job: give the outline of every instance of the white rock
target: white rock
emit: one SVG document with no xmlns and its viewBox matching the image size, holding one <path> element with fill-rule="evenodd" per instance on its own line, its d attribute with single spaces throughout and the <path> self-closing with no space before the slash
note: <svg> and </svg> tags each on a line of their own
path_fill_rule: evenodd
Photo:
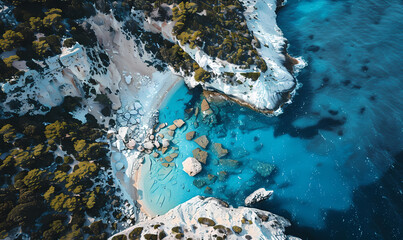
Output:
<svg viewBox="0 0 403 240">
<path fill-rule="evenodd" d="M 136 118 L 136 122 L 139 123 L 140 123 L 140 119 L 138 118 Z"/>
<path fill-rule="evenodd" d="M 132 115 L 136 115 L 138 112 L 135 110 L 131 110 L 130 113 Z"/>
<path fill-rule="evenodd" d="M 162 141 L 162 145 L 163 147 L 167 147 L 171 144 L 170 143 L 168 139 L 163 139 Z"/>
<path fill-rule="evenodd" d="M 154 148 L 154 144 L 151 142 L 148 141 L 144 143 L 143 146 L 146 150 L 147 149 L 152 150 Z"/>
<path fill-rule="evenodd" d="M 157 149 L 158 148 L 161 146 L 159 142 L 158 141 L 154 141 L 154 145 Z"/>
<path fill-rule="evenodd" d="M 119 151 L 121 151 L 125 149 L 125 146 L 123 141 L 121 140 L 117 140 L 116 142 L 116 146 Z"/>
<path fill-rule="evenodd" d="M 213 220 L 216 224 L 231 228 L 231 226 L 238 226 L 242 227 L 242 231 L 241 235 L 230 234 L 228 239 L 246 239 L 241 237 L 248 235 L 253 239 L 270 240 L 283 240 L 288 239 L 297 240 L 298 238 L 285 234 L 285 228 L 291 225 L 287 220 L 279 216 L 269 212 L 257 209 L 244 207 L 233 208 L 217 198 L 206 198 L 197 196 L 177 206 L 169 211 L 165 214 L 151 219 L 140 220 L 137 224 L 116 235 L 123 234 L 127 236 L 132 232 L 134 228 L 143 227 L 143 232 L 155 232 L 154 226 L 163 222 L 165 225 L 160 225 L 159 230 L 171 233 L 173 227 L 180 226 L 184 229 L 184 239 L 192 238 L 195 239 L 211 239 L 213 235 L 220 234 L 213 227 L 197 223 L 197 220 L 201 217 L 207 218 Z M 246 225 L 242 223 L 242 218 L 246 218 L 252 222 Z M 175 235 L 169 235 L 168 239 L 173 239 Z M 196 222 L 198 228 L 192 228 Z"/>
<path fill-rule="evenodd" d="M 246 197 L 245 201 L 245 205 L 248 206 L 249 206 L 256 203 L 263 201 L 271 197 L 273 193 L 273 191 L 271 190 L 267 190 L 263 188 L 259 188 L 247 197 Z"/>
<path fill-rule="evenodd" d="M 126 112 L 124 115 L 124 116 L 126 119 L 130 119 L 131 116 L 130 113 Z"/>
<path fill-rule="evenodd" d="M 198 173 L 202 171 L 202 166 L 200 162 L 194 158 L 193 157 L 189 157 L 184 161 L 182 162 L 183 168 L 184 171 L 190 176 L 194 176 L 198 174 Z"/>
<path fill-rule="evenodd" d="M 122 140 L 125 140 L 128 133 L 129 128 L 127 127 L 120 127 L 118 131 L 118 133 Z"/>
<path fill-rule="evenodd" d="M 135 108 L 138 109 L 142 108 L 141 104 L 139 102 L 135 102 Z"/>
<path fill-rule="evenodd" d="M 131 139 L 130 139 L 127 145 L 128 148 L 130 149 L 134 149 L 134 148 L 136 144 L 135 140 Z"/>
<path fill-rule="evenodd" d="M 143 110 L 139 110 L 139 114 L 142 115 L 144 115 L 144 111 Z"/>
<path fill-rule="evenodd" d="M 132 76 L 130 75 L 126 76 L 125 75 L 125 80 L 127 84 L 130 84 L 132 79 Z"/>
</svg>

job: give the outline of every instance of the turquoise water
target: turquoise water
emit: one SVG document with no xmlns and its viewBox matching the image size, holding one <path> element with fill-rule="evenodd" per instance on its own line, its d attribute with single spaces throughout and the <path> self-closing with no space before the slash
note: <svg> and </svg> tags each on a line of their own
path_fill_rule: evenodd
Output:
<svg viewBox="0 0 403 240">
<path fill-rule="evenodd" d="M 401 104 L 403 89 L 400 61 L 402 52 L 403 6 L 401 1 L 343 1 L 321 0 L 303 1 L 289 0 L 285 8 L 278 12 L 278 23 L 290 43 L 290 53 L 295 56 L 303 56 L 309 64 L 298 76 L 299 82 L 303 84 L 291 105 L 287 106 L 279 117 L 268 117 L 231 103 L 211 104 L 217 123 L 211 126 L 198 118 L 198 127 L 194 127 L 195 116 L 186 121 L 186 127 L 177 131 L 174 142 L 181 154 L 174 160 L 176 167 L 164 168 L 158 159 L 151 159 L 150 173 L 145 173 L 144 197 L 156 214 L 161 214 L 196 195 L 214 196 L 227 201 L 234 206 L 243 205 L 244 198 L 259 187 L 275 190 L 273 199 L 255 206 L 283 215 L 292 221 L 293 227 L 288 231 L 305 239 L 403 239 L 403 204 L 402 187 L 403 183 L 402 150 L 403 108 Z M 211 142 L 223 144 L 230 152 L 229 158 L 239 160 L 242 165 L 238 168 L 230 168 L 217 164 L 217 158 L 209 147 L 209 157 L 203 171 L 195 177 L 189 177 L 182 169 L 181 162 L 188 157 L 197 146 L 194 142 L 185 140 L 185 133 L 192 130 L 198 131 L 199 136 L 206 134 Z M 171 124 L 173 120 L 186 117 L 184 109 L 200 105 L 200 92 L 194 91 L 190 93 L 183 84 L 160 111 L 160 121 Z M 206 179 L 208 174 L 218 175 L 219 171 L 226 171 L 229 177 L 222 181 L 208 182 L 212 193 L 205 193 L 205 186 L 199 189 L 192 184 L 194 179 Z M 258 162 L 273 164 L 277 169 L 268 177 L 263 177 L 254 170 Z"/>
</svg>

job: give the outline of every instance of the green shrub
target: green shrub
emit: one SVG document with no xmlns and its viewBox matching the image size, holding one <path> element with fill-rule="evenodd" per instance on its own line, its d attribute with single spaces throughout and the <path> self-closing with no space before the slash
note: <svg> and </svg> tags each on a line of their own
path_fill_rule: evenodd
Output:
<svg viewBox="0 0 403 240">
<path fill-rule="evenodd" d="M 203 224 L 209 226 L 215 226 L 216 224 L 213 220 L 208 218 L 203 217 L 199 217 L 201 218 L 198 218 L 198 222 L 201 224 Z"/>
</svg>

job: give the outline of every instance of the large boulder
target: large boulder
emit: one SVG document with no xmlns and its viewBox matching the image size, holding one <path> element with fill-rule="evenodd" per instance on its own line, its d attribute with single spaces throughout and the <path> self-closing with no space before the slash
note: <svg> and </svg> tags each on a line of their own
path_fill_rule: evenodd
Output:
<svg viewBox="0 0 403 240">
<path fill-rule="evenodd" d="M 207 145 L 209 144 L 209 140 L 207 139 L 206 135 L 204 135 L 194 140 L 198 145 L 205 149 L 206 149 Z"/>
<path fill-rule="evenodd" d="M 222 166 L 230 168 L 237 168 L 242 164 L 239 161 L 231 159 L 220 159 L 219 162 Z"/>
<path fill-rule="evenodd" d="M 201 148 L 197 148 L 192 151 L 193 155 L 193 157 L 197 159 L 200 162 L 204 164 L 206 164 L 206 159 L 207 161 L 208 154 L 207 152 L 200 149 Z"/>
<path fill-rule="evenodd" d="M 198 174 L 198 173 L 202 171 L 202 166 L 200 162 L 194 158 L 193 157 L 189 157 L 184 161 L 182 162 L 183 168 L 184 171 L 190 176 L 194 176 Z"/>
<path fill-rule="evenodd" d="M 228 150 L 223 148 L 223 145 L 220 143 L 215 143 L 214 146 L 214 150 L 215 154 L 219 157 L 217 158 L 221 158 L 227 155 L 228 154 Z"/>
<path fill-rule="evenodd" d="M 263 188 L 259 188 L 247 197 L 246 196 L 245 202 L 245 206 L 249 206 L 256 203 L 263 201 L 270 198 L 272 196 L 273 192 L 272 190 L 267 190 Z"/>
</svg>

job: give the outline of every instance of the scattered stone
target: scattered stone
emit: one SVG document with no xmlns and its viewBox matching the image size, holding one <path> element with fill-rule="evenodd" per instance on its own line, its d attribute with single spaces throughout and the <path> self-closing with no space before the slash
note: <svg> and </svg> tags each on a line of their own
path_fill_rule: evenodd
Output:
<svg viewBox="0 0 403 240">
<path fill-rule="evenodd" d="M 216 181 L 217 177 L 216 176 L 212 174 L 208 174 L 208 176 L 207 177 L 210 182 L 213 183 Z"/>
<path fill-rule="evenodd" d="M 170 162 L 174 159 L 172 157 L 168 156 L 167 155 L 164 159 L 168 162 Z"/>
<path fill-rule="evenodd" d="M 153 143 L 148 141 L 149 142 L 145 142 L 143 145 L 144 148 L 150 150 L 152 150 L 154 148 L 154 144 Z"/>
<path fill-rule="evenodd" d="M 181 119 L 176 119 L 178 120 L 174 120 L 174 125 L 179 128 L 180 128 L 186 123 Z"/>
<path fill-rule="evenodd" d="M 196 108 L 195 113 L 196 118 L 197 117 L 199 112 L 199 108 Z"/>
<path fill-rule="evenodd" d="M 203 112 L 209 109 L 210 109 L 209 103 L 205 100 L 207 99 L 203 99 L 202 103 L 201 104 L 201 111 Z"/>
<path fill-rule="evenodd" d="M 160 144 L 158 141 L 154 141 L 154 143 L 153 141 L 154 145 L 157 149 L 160 148 L 161 145 Z"/>
<path fill-rule="evenodd" d="M 130 119 L 131 116 L 130 113 L 126 112 L 124 115 L 124 116 L 126 119 Z"/>
<path fill-rule="evenodd" d="M 204 191 L 205 194 L 212 194 L 212 188 L 208 186 L 207 186 Z"/>
<path fill-rule="evenodd" d="M 169 140 L 165 139 L 163 139 L 162 142 L 162 146 L 165 148 L 167 148 L 170 144 Z"/>
<path fill-rule="evenodd" d="M 166 154 L 164 153 L 169 149 L 167 147 L 163 147 L 161 150 L 162 154 Z"/>
<path fill-rule="evenodd" d="M 231 159 L 221 159 L 220 158 L 219 163 L 222 165 L 226 167 L 237 168 L 242 164 L 239 161 Z"/>
<path fill-rule="evenodd" d="M 171 153 L 169 156 L 173 159 L 177 157 L 178 155 L 178 153 Z"/>
<path fill-rule="evenodd" d="M 194 158 L 193 157 L 189 157 L 184 161 L 182 162 L 183 168 L 184 171 L 190 176 L 194 176 L 200 172 L 201 172 L 202 168 L 202 167 L 201 163 Z"/>
<path fill-rule="evenodd" d="M 273 193 L 273 191 L 267 191 L 267 190 L 263 188 L 259 188 L 247 197 L 246 196 L 245 202 L 245 206 L 249 206 L 256 203 L 263 201 L 271 197 Z"/>
<path fill-rule="evenodd" d="M 135 106 L 133 106 L 137 109 L 142 108 L 141 104 L 139 102 L 135 102 Z"/>
<path fill-rule="evenodd" d="M 156 139 L 155 138 L 155 136 L 154 135 L 150 135 L 149 139 L 152 140 Z"/>
<path fill-rule="evenodd" d="M 168 129 L 173 131 L 177 129 L 177 126 L 173 124 L 169 126 L 168 125 Z"/>
<path fill-rule="evenodd" d="M 154 151 L 153 156 L 154 158 L 158 158 L 159 157 L 159 153 L 155 152 Z"/>
<path fill-rule="evenodd" d="M 175 132 L 176 131 L 168 130 L 168 135 L 172 137 L 174 136 Z"/>
<path fill-rule="evenodd" d="M 186 140 L 192 140 L 194 137 L 196 133 L 195 131 L 191 131 L 187 133 L 186 136 Z"/>
<path fill-rule="evenodd" d="M 168 167 L 171 165 L 169 163 L 160 163 L 163 165 L 161 166 Z"/>
<path fill-rule="evenodd" d="M 136 115 L 137 113 L 137 111 L 135 110 L 131 110 L 130 113 L 132 115 Z"/>
<path fill-rule="evenodd" d="M 138 146 L 137 150 L 141 152 L 145 151 L 144 150 L 144 147 L 142 146 Z"/>
<path fill-rule="evenodd" d="M 208 154 L 207 152 L 200 149 L 201 148 L 197 148 L 192 151 L 193 155 L 193 157 L 197 159 L 200 162 L 204 164 L 206 164 L 206 159 L 207 161 Z"/>
<path fill-rule="evenodd" d="M 205 186 L 206 185 L 206 181 L 203 179 L 196 179 L 193 181 L 193 185 L 194 185 L 198 188 L 200 189 L 201 188 Z"/>
<path fill-rule="evenodd" d="M 207 145 L 209 144 L 209 140 L 207 139 L 206 135 L 204 135 L 194 140 L 198 145 L 205 149 L 206 149 Z"/>
<path fill-rule="evenodd" d="M 198 122 L 196 120 L 193 124 L 195 128 L 198 128 Z"/>
<path fill-rule="evenodd" d="M 271 175 L 271 173 L 275 170 L 275 166 L 274 165 L 269 163 L 257 162 L 253 167 L 254 170 L 263 177 L 267 177 Z"/>
<path fill-rule="evenodd" d="M 134 118 L 130 118 L 130 123 L 132 124 L 136 124 L 137 123 L 135 119 Z"/>
<path fill-rule="evenodd" d="M 126 146 L 128 147 L 126 148 L 133 149 L 134 149 L 136 144 L 136 141 L 134 139 L 130 139 Z"/>
<path fill-rule="evenodd" d="M 164 135 L 160 133 L 158 135 L 162 140 L 164 137 Z"/>
<path fill-rule="evenodd" d="M 215 143 L 214 146 L 214 151 L 219 158 L 221 158 L 227 155 L 228 154 L 228 150 L 223 148 L 223 145 L 220 143 Z"/>
<path fill-rule="evenodd" d="M 225 171 L 220 171 L 218 175 L 218 180 L 221 181 L 225 181 L 228 176 L 228 173 Z"/>
</svg>

